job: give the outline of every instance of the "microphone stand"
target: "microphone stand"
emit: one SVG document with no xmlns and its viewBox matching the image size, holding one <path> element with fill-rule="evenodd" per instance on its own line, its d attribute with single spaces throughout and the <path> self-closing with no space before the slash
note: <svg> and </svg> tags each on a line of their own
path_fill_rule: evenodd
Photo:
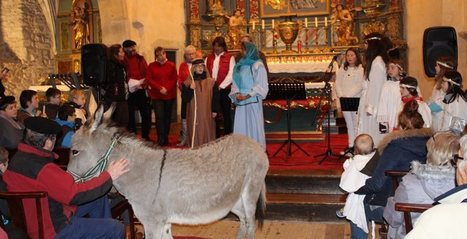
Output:
<svg viewBox="0 0 467 239">
<path fill-rule="evenodd" d="M 327 121 L 327 127 L 326 138 L 327 148 L 325 152 L 315 156 L 319 157 L 323 156 L 324 157 L 320 160 L 319 164 L 323 163 L 328 157 L 334 157 L 338 158 L 341 156 L 332 152 L 331 144 L 330 123 L 331 110 L 332 100 L 332 88 L 330 83 L 329 82 L 332 76 L 333 64 L 337 59 L 337 55 L 335 56 L 334 56 L 330 63 L 324 76 L 325 86 L 323 90 L 326 95 L 327 100 L 328 102 Z"/>
</svg>

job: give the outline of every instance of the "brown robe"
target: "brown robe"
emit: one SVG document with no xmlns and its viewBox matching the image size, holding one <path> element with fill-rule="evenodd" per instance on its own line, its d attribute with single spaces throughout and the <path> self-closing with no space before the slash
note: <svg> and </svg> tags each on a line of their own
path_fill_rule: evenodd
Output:
<svg viewBox="0 0 467 239">
<path fill-rule="evenodd" d="M 215 120 L 212 116 L 213 108 L 213 104 L 212 104 L 215 93 L 213 89 L 215 82 L 212 78 L 207 78 L 207 79 L 195 81 L 196 89 L 194 90 L 195 94 L 187 104 L 187 113 L 186 111 L 188 138 L 188 145 L 191 147 L 196 147 L 209 142 L 216 138 L 216 133 Z M 191 78 L 190 77 L 184 82 L 185 86 L 189 86 L 191 82 Z M 196 111 L 196 119 L 195 116 L 195 109 Z"/>
</svg>

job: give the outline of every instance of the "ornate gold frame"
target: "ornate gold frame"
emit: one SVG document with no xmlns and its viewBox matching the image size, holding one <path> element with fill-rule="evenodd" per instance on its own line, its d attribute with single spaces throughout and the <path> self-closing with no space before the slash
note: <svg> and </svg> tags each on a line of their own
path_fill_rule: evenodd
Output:
<svg viewBox="0 0 467 239">
<path fill-rule="evenodd" d="M 302 0 L 260 0 L 260 10 L 261 18 L 275 17 L 279 17 L 283 15 L 297 14 L 299 16 L 315 16 L 329 14 L 330 12 L 330 0 L 321 0 L 317 2 L 319 8 L 312 8 L 294 9 L 292 5 L 292 1 L 304 1 Z"/>
</svg>

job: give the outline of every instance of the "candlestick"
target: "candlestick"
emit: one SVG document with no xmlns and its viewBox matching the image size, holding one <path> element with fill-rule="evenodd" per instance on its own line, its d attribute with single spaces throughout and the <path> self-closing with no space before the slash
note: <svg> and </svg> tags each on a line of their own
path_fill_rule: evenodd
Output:
<svg viewBox="0 0 467 239">
<path fill-rule="evenodd" d="M 316 16 L 315 19 L 315 27 L 318 27 L 318 20 Z"/>
<path fill-rule="evenodd" d="M 274 19 L 272 19 L 272 28 L 274 28 Z"/>
<path fill-rule="evenodd" d="M 308 26 L 308 20 L 309 19 L 305 18 L 305 28 L 309 27 Z"/>
<path fill-rule="evenodd" d="M 328 24 L 328 19 L 329 18 L 325 17 L 325 24 L 326 28 Z"/>
<path fill-rule="evenodd" d="M 255 28 L 255 21 L 253 21 L 252 24 L 252 29 L 254 32 Z"/>
<path fill-rule="evenodd" d="M 265 27 L 265 22 L 266 21 L 262 20 L 262 28 L 264 31 Z"/>
</svg>

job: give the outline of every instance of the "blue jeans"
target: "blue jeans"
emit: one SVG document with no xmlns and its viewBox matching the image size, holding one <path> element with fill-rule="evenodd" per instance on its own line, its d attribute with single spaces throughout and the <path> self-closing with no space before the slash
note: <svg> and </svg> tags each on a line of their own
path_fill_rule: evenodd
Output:
<svg viewBox="0 0 467 239">
<path fill-rule="evenodd" d="M 124 225 L 118 221 L 111 218 L 111 213 L 107 196 L 105 196 L 80 206 L 72 217 L 69 224 L 65 227 L 56 235 L 55 239 L 82 238 L 122 239 L 124 236 Z M 83 217 L 87 215 L 90 217 Z"/>
<path fill-rule="evenodd" d="M 364 203 L 365 213 L 366 219 L 367 217 L 367 222 L 372 221 L 374 221 L 381 222 L 383 217 L 384 207 L 371 205 Z M 351 239 L 366 239 L 368 238 L 368 234 L 362 229 L 355 224 L 349 220 L 351 232 Z"/>
</svg>

